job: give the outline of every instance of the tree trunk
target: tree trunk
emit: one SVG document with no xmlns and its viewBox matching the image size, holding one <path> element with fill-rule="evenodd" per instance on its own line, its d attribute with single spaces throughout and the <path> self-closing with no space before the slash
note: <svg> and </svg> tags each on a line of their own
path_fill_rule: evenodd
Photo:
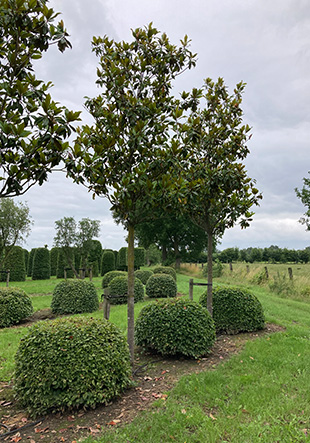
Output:
<svg viewBox="0 0 310 443">
<path fill-rule="evenodd" d="M 128 293 L 127 316 L 128 327 L 127 336 L 127 341 L 129 346 L 130 356 L 130 361 L 133 368 L 134 362 L 134 226 L 129 224 L 128 231 Z"/>
<path fill-rule="evenodd" d="M 207 233 L 208 237 L 207 260 L 207 276 L 208 280 L 207 295 L 207 308 L 211 316 L 213 315 L 213 292 L 212 288 L 213 274 L 212 253 L 213 255 L 213 242 L 212 233 L 209 232 Z"/>
<path fill-rule="evenodd" d="M 162 263 L 164 263 L 166 261 L 167 257 L 167 250 L 165 245 L 163 245 L 162 248 Z"/>
<path fill-rule="evenodd" d="M 178 271 L 180 269 L 181 259 L 179 248 L 179 247 L 178 243 L 176 239 L 174 239 L 174 245 L 175 261 L 175 266 Z"/>
</svg>

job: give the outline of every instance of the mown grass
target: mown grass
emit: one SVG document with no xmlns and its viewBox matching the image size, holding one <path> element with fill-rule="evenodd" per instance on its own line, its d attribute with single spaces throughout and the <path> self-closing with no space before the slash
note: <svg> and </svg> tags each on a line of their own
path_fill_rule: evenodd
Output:
<svg viewBox="0 0 310 443">
<path fill-rule="evenodd" d="M 263 304 L 267 321 L 285 326 L 285 332 L 273 334 L 247 343 L 243 351 L 215 369 L 199 374 L 183 377 L 165 400 L 157 400 L 149 411 L 138 414 L 133 423 L 104 431 L 102 437 L 94 439 L 90 438 L 84 442 L 102 443 L 111 442 L 178 442 L 182 443 L 219 442 L 306 442 L 310 432 L 310 303 L 280 297 L 270 292 L 267 286 L 252 286 L 248 281 L 240 281 L 252 289 Z M 23 327 L 1 329 L 0 334 L 0 366 L 4 367 L 0 372 L 0 380 L 10 380 L 14 367 L 14 355 L 20 339 L 27 330 Z M 126 306 L 111 306 L 111 321 L 116 324 L 126 333 L 127 324 L 126 315 Z M 188 295 L 188 276 L 178 274 L 178 291 Z M 198 300 L 205 287 L 194 287 L 194 299 Z M 146 302 L 135 305 L 135 316 L 139 312 Z M 91 314 L 83 314 L 94 317 L 102 317 L 102 310 Z M 31 295 L 33 300 L 46 297 L 45 304 L 50 296 L 41 296 Z M 206 281 L 195 276 L 195 281 Z M 216 279 L 218 285 L 226 282 Z M 229 283 L 238 284 L 237 280 Z"/>
</svg>

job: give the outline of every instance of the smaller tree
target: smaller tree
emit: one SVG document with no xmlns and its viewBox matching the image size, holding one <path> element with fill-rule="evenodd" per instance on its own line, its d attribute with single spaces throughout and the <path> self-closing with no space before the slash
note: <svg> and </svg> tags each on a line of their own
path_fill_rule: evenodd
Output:
<svg viewBox="0 0 310 443">
<path fill-rule="evenodd" d="M 190 108 L 190 113 L 185 124 L 179 128 L 183 136 L 181 148 L 176 151 L 178 155 L 179 172 L 176 178 L 177 196 L 182 210 L 188 213 L 194 223 L 206 232 L 208 239 L 208 300 L 207 307 L 212 316 L 212 264 L 213 242 L 215 238 L 221 237 L 226 229 L 232 227 L 239 221 L 242 228 L 247 227 L 252 219 L 252 206 L 257 204 L 262 197 L 255 185 L 255 181 L 249 177 L 242 162 L 250 151 L 246 144 L 250 137 L 249 133 L 250 127 L 242 123 L 243 112 L 241 108 L 242 96 L 245 86 L 243 82 L 238 83 L 230 96 L 223 79 L 219 78 L 216 83 L 207 78 L 201 90 L 193 89 L 192 94 L 183 93 L 184 108 Z"/>
<path fill-rule="evenodd" d="M 94 237 L 98 237 L 100 232 L 100 221 L 96 220 L 91 220 L 88 218 L 83 218 L 77 225 L 74 217 L 64 217 L 64 218 L 55 222 L 56 234 L 54 238 L 55 247 L 62 248 L 66 261 L 76 277 L 79 278 L 79 274 L 77 269 L 80 264 L 84 269 L 89 265 L 88 260 L 90 253 L 96 244 L 92 241 Z M 73 254 L 75 248 L 82 259 L 78 263 L 74 263 Z"/>
<path fill-rule="evenodd" d="M 29 207 L 24 203 L 14 203 L 13 199 L 8 198 L 4 199 L 0 199 L 0 266 L 2 266 L 11 252 L 12 249 L 15 245 L 23 243 L 29 234 L 32 223 L 33 223 L 29 214 Z"/>
</svg>

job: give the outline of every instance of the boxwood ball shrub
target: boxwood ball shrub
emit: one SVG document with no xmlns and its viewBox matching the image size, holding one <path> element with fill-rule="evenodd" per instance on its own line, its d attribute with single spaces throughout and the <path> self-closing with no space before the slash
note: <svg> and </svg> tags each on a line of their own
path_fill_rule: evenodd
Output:
<svg viewBox="0 0 310 443">
<path fill-rule="evenodd" d="M 102 287 L 103 289 L 108 287 L 109 284 L 112 279 L 119 276 L 127 276 L 127 272 L 122 271 L 118 271 L 117 270 L 108 272 L 103 276 L 102 281 Z"/>
<path fill-rule="evenodd" d="M 51 412 L 64 411 L 69 409 L 81 407 L 85 408 L 107 403 L 122 392 L 130 383 L 131 370 L 128 347 L 124 336 L 115 325 L 105 320 L 72 317 L 40 322 L 33 326 L 21 341 L 15 357 L 16 368 L 14 384 L 16 395 L 22 407 L 26 408 L 32 417 Z"/>
<path fill-rule="evenodd" d="M 99 302 L 97 293 L 94 284 L 91 282 L 83 280 L 67 280 L 59 283 L 55 288 L 53 294 L 51 306 L 53 313 L 62 314 L 71 314 L 96 311 L 99 307 Z"/>
<path fill-rule="evenodd" d="M 33 308 L 32 303 L 30 298 L 23 290 L 16 288 L 10 287 L 12 288 L 0 288 L 0 327 L 8 327 L 14 324 L 18 324 L 22 320 L 30 316 L 33 312 Z"/>
<path fill-rule="evenodd" d="M 146 287 L 146 293 L 148 297 L 153 298 L 164 298 L 175 297 L 177 293 L 177 287 L 176 282 L 172 276 L 167 274 L 154 274 L 147 280 Z"/>
<path fill-rule="evenodd" d="M 213 318 L 215 323 L 216 331 L 227 333 L 249 332 L 262 329 L 264 328 L 264 315 L 262 306 L 257 297 L 246 289 L 230 287 L 220 287 L 213 290 Z M 203 306 L 207 306 L 207 290 L 200 296 L 200 302 Z"/>
<path fill-rule="evenodd" d="M 144 285 L 146 285 L 148 278 L 154 274 L 153 271 L 149 270 L 136 270 L 135 273 L 135 277 L 139 278 L 141 280 Z"/>
<path fill-rule="evenodd" d="M 110 282 L 108 286 L 109 290 L 109 295 L 114 296 L 120 296 L 117 298 L 110 298 L 110 304 L 123 304 L 127 303 L 128 293 L 128 281 L 127 276 L 120 276 L 113 278 Z M 144 297 L 144 287 L 142 281 L 135 277 L 134 286 L 134 302 L 142 301 Z"/>
<path fill-rule="evenodd" d="M 161 273 L 170 275 L 174 278 L 175 282 L 177 278 L 175 269 L 169 266 L 158 266 L 153 269 L 154 274 L 158 274 Z"/>
<path fill-rule="evenodd" d="M 147 305 L 141 310 L 136 322 L 135 331 L 135 341 L 137 345 L 147 349 L 154 350 L 163 355 L 175 355 L 180 354 L 197 358 L 207 354 L 213 345 L 215 340 L 215 329 L 213 320 L 205 307 L 196 302 L 182 299 L 170 299 L 153 302 Z"/>
</svg>

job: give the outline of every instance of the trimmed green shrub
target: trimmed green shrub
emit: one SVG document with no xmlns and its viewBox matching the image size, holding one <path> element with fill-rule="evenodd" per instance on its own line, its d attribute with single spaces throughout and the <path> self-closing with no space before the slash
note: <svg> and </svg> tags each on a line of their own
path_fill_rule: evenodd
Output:
<svg viewBox="0 0 310 443">
<path fill-rule="evenodd" d="M 99 276 L 101 268 L 102 247 L 100 240 L 92 240 L 92 248 L 89 253 L 88 262 L 93 265 L 92 266 L 93 270 L 93 276 L 95 271 L 98 274 L 95 276 Z M 94 262 L 95 263 L 97 264 L 95 266 Z"/>
<path fill-rule="evenodd" d="M 154 274 L 166 274 L 170 275 L 174 278 L 175 282 L 177 278 L 175 269 L 171 267 L 167 266 L 158 266 L 153 269 Z"/>
<path fill-rule="evenodd" d="M 143 307 L 137 319 L 135 327 L 135 342 L 139 346 L 156 351 L 163 355 L 173 355 L 182 354 L 188 356 L 197 358 L 207 354 L 213 345 L 215 340 L 215 330 L 214 323 L 207 309 L 195 302 L 182 299 L 170 299 L 153 302 Z"/>
<path fill-rule="evenodd" d="M 102 289 L 107 288 L 111 280 L 116 277 L 123 276 L 127 276 L 127 273 L 122 271 L 120 271 L 114 270 L 116 271 L 111 271 L 106 273 L 103 277 L 102 282 Z"/>
<path fill-rule="evenodd" d="M 138 248 L 134 248 L 134 265 L 135 269 L 139 269 L 140 267 L 145 265 L 145 249 L 142 247 L 136 247 Z"/>
<path fill-rule="evenodd" d="M 127 252 L 128 248 L 127 247 L 123 247 L 118 251 L 117 260 L 117 265 L 116 267 L 118 270 L 127 271 L 128 261 L 128 257 Z"/>
<path fill-rule="evenodd" d="M 28 260 L 27 275 L 29 277 L 33 276 L 32 275 L 33 258 L 35 253 L 36 248 L 32 248 L 30 251 Z"/>
<path fill-rule="evenodd" d="M 27 249 L 23 249 L 24 253 L 24 257 L 25 263 L 26 274 L 27 274 L 28 266 L 29 255 L 29 251 Z"/>
<path fill-rule="evenodd" d="M 85 280 L 67 280 L 59 283 L 54 289 L 51 306 L 52 312 L 60 314 L 71 314 L 96 311 L 99 307 L 99 303 L 96 289 L 93 283 Z"/>
<path fill-rule="evenodd" d="M 24 251 L 22 247 L 18 246 L 13 246 L 10 253 L 5 261 L 3 266 L 3 270 L 10 270 L 10 281 L 18 282 L 19 281 L 26 281 L 26 273 L 25 262 Z M 1 281 L 6 281 L 6 274 L 0 274 Z"/>
<path fill-rule="evenodd" d="M 50 254 L 51 272 L 51 276 L 56 276 L 57 272 L 57 264 L 59 248 L 55 247 L 51 249 Z"/>
<path fill-rule="evenodd" d="M 103 276 L 108 272 L 115 270 L 115 255 L 113 251 L 109 251 L 107 250 L 103 252 L 101 262 L 101 276 Z"/>
<path fill-rule="evenodd" d="M 229 333 L 248 332 L 263 329 L 265 320 L 262 306 L 257 297 L 246 289 L 230 287 L 221 287 L 213 290 L 213 318 L 215 323 L 216 331 L 219 332 Z M 201 296 L 199 301 L 203 306 L 207 306 L 207 290 Z"/>
<path fill-rule="evenodd" d="M 136 270 L 135 273 L 135 277 L 139 278 L 142 282 L 145 286 L 149 278 L 153 275 L 153 271 L 149 270 Z"/>
<path fill-rule="evenodd" d="M 147 280 L 146 287 L 146 293 L 148 297 L 153 298 L 164 298 L 175 297 L 177 293 L 177 286 L 175 281 L 171 275 L 162 273 L 163 274 L 154 274 Z"/>
<path fill-rule="evenodd" d="M 15 357 L 16 366 L 14 387 L 18 399 L 22 407 L 26 408 L 32 417 L 52 412 L 63 411 L 81 407 L 86 408 L 108 403 L 130 385 L 131 370 L 128 347 L 124 335 L 114 324 L 104 320 L 72 317 L 40 322 L 33 326 L 21 341 Z"/>
<path fill-rule="evenodd" d="M 50 253 L 48 249 L 46 248 L 37 248 L 34 255 L 33 259 L 32 276 L 32 280 L 42 280 L 49 279 L 51 274 L 50 257 Z"/>
<path fill-rule="evenodd" d="M 117 298 L 109 298 L 110 304 L 123 304 L 127 303 L 128 293 L 128 280 L 127 276 L 120 276 L 113 278 L 110 282 L 108 286 L 109 290 L 109 296 L 120 296 Z M 142 301 L 144 297 L 144 287 L 142 282 L 137 278 L 135 278 L 134 285 L 134 302 Z"/>
<path fill-rule="evenodd" d="M 7 327 L 18 323 L 29 316 L 33 313 L 33 309 L 30 297 L 21 289 L 10 287 L 12 288 L 0 288 L 0 327 Z"/>
</svg>

